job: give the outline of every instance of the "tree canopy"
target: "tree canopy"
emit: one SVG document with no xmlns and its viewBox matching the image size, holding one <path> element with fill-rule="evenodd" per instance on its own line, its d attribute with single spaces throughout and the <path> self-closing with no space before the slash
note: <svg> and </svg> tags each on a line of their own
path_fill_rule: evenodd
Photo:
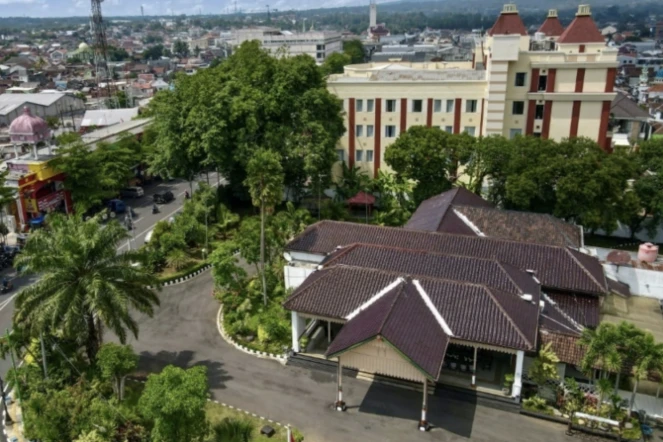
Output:
<svg viewBox="0 0 663 442">
<path fill-rule="evenodd" d="M 202 169 L 218 169 L 237 190 L 242 188 L 248 162 L 259 148 L 279 153 L 285 176 L 285 185 L 301 190 L 308 177 L 328 173 L 336 158 L 336 143 L 344 132 L 341 101 L 328 91 L 321 72 L 311 57 L 303 55 L 291 57 L 275 58 L 262 49 L 257 41 L 243 43 L 227 60 L 213 68 L 206 69 L 193 76 L 182 75 L 177 77 L 174 90 L 161 92 L 151 101 L 149 113 L 155 117 L 155 148 L 150 161 L 153 171 L 167 170 L 174 176 L 188 177 Z"/>
</svg>

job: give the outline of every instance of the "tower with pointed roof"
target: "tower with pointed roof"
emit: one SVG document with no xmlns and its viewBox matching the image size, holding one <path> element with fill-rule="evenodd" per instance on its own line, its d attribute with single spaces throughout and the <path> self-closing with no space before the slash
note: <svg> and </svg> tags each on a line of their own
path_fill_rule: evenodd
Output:
<svg viewBox="0 0 663 442">
<path fill-rule="evenodd" d="M 507 3 L 486 34 L 472 33 L 473 47 L 470 60 L 420 63 L 393 60 L 346 66 L 343 73 L 330 75 L 327 79 L 329 90 L 345 101 L 347 131 L 340 141 L 338 161 L 333 170 L 334 176 L 341 176 L 341 162 L 358 167 L 373 176 L 386 168 L 384 154 L 389 145 L 411 126 L 422 125 L 439 128 L 453 134 L 467 133 L 476 136 L 500 135 L 509 138 L 519 135 L 562 140 L 566 138 L 588 137 L 608 151 L 612 145 L 609 127 L 610 105 L 615 96 L 614 87 L 618 63 L 618 50 L 607 45 L 592 18 L 589 6 L 581 4 L 572 23 L 562 23 L 554 8 L 541 18 L 543 23 L 533 35 L 529 34 L 515 4 Z"/>
</svg>

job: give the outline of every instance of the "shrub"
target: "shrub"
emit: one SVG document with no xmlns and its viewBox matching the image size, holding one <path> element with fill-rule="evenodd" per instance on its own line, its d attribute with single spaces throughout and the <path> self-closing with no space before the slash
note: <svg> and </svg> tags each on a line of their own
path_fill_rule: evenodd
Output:
<svg viewBox="0 0 663 442">
<path fill-rule="evenodd" d="M 538 396 L 534 396 L 524 400 L 523 403 L 523 407 L 527 410 L 541 412 L 548 412 L 549 407 L 548 406 L 546 400 Z"/>
<path fill-rule="evenodd" d="M 172 250 L 168 255 L 166 259 L 168 265 L 178 271 L 183 269 L 187 267 L 191 260 L 187 253 L 183 250 Z"/>
</svg>

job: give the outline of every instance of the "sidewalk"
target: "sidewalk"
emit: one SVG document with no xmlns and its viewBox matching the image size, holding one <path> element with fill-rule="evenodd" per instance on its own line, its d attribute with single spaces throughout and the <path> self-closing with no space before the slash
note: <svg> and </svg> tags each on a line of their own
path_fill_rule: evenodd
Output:
<svg viewBox="0 0 663 442">
<path fill-rule="evenodd" d="M 10 415 L 13 421 L 12 425 L 7 424 L 4 409 L 3 410 L 3 416 L 2 421 L 4 434 L 8 442 L 28 442 L 23 436 L 24 430 L 22 412 L 17 402 L 13 401 L 13 392 L 7 393 L 7 399 L 9 399 L 7 407 Z"/>
</svg>

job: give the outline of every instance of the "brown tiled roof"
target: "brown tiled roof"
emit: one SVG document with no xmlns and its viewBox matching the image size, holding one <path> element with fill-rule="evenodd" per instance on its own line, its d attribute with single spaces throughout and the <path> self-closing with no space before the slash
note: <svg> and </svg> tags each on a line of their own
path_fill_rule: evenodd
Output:
<svg viewBox="0 0 663 442">
<path fill-rule="evenodd" d="M 525 350 L 535 349 L 539 317 L 538 306 L 515 295 L 481 285 L 423 277 L 417 279 L 452 332 L 457 339 Z M 315 281 L 296 289 L 283 305 L 289 310 L 336 319 L 345 319 L 351 313 L 399 278 L 406 276 L 398 273 L 346 266 L 336 266 L 316 271 Z"/>
<path fill-rule="evenodd" d="M 327 357 L 334 357 L 352 348 L 376 339 L 384 339 L 428 377 L 433 380 L 438 380 L 449 338 L 425 302 L 412 281 L 404 281 L 396 287 L 368 306 L 345 324 L 338 335 L 331 344 L 327 352 Z"/>
<path fill-rule="evenodd" d="M 468 206 L 487 207 L 493 207 L 490 203 L 486 201 L 479 196 L 461 187 L 457 187 L 448 191 L 427 199 L 421 203 L 405 225 L 405 228 L 414 230 L 437 231 L 445 231 L 450 233 L 475 234 L 460 219 L 448 210 L 450 206 L 455 204 Z M 445 230 L 440 228 L 445 220 Z M 458 231 L 453 230 L 454 225 L 458 227 Z M 446 220 L 445 215 L 449 215 Z"/>
<path fill-rule="evenodd" d="M 551 348 L 561 362 L 578 366 L 580 365 L 584 356 L 584 349 L 578 344 L 579 336 L 541 331 L 539 337 L 541 346 L 551 343 Z"/>
<path fill-rule="evenodd" d="M 636 120 L 647 121 L 650 117 L 649 112 L 641 108 L 635 101 L 631 99 L 623 92 L 618 92 L 612 102 L 610 112 L 612 117 L 616 119 Z"/>
<path fill-rule="evenodd" d="M 492 27 L 488 32 L 489 36 L 506 34 L 508 35 L 519 34 L 524 36 L 528 35 L 525 25 L 517 12 L 510 12 L 506 13 L 502 12 Z"/>
<path fill-rule="evenodd" d="M 540 328 L 552 332 L 556 332 L 575 335 L 579 335 L 582 329 L 580 325 L 571 319 L 571 317 L 565 312 L 549 297 L 545 294 L 543 294 L 544 307 L 541 311 Z"/>
<path fill-rule="evenodd" d="M 582 234 L 580 228 L 549 215 L 536 213 L 502 210 L 483 207 L 453 206 L 453 209 L 464 216 L 486 236 L 526 242 L 563 246 L 580 247 L 582 243 L 581 238 Z"/>
<path fill-rule="evenodd" d="M 540 27 L 537 32 L 543 33 L 549 37 L 556 37 L 561 36 L 564 31 L 564 28 L 560 21 L 558 17 L 547 17 L 543 24 Z"/>
<path fill-rule="evenodd" d="M 361 243 L 390 246 L 404 249 L 428 251 L 438 253 L 493 259 L 510 264 L 524 270 L 534 270 L 542 285 L 547 288 L 558 290 L 594 294 L 602 294 L 607 292 L 607 286 L 601 265 L 595 258 L 585 255 L 579 258 L 571 249 L 562 247 L 520 242 L 491 238 L 417 231 L 399 228 L 377 226 L 362 224 L 331 221 L 321 221 L 309 227 L 286 246 L 288 250 L 320 254 L 329 254 L 339 246 Z"/>
<path fill-rule="evenodd" d="M 582 43 L 601 43 L 605 42 L 605 39 L 597 27 L 594 21 L 590 15 L 577 15 L 564 31 L 557 41 L 559 43 L 567 44 Z"/>
<path fill-rule="evenodd" d="M 439 254 L 423 251 L 408 250 L 382 246 L 363 244 L 353 244 L 353 245 L 339 249 L 327 257 L 321 264 L 325 266 L 344 265 L 396 272 L 415 277 L 423 276 L 482 284 L 515 294 L 532 294 L 534 301 L 538 304 L 540 288 L 534 279 L 526 272 L 506 263 L 500 263 L 493 259 L 481 259 L 463 256 Z"/>
<path fill-rule="evenodd" d="M 565 293 L 545 292 L 557 305 L 562 311 L 580 325 L 588 327 L 596 327 L 599 323 L 599 315 L 600 309 L 599 298 L 591 296 L 578 295 Z"/>
</svg>

